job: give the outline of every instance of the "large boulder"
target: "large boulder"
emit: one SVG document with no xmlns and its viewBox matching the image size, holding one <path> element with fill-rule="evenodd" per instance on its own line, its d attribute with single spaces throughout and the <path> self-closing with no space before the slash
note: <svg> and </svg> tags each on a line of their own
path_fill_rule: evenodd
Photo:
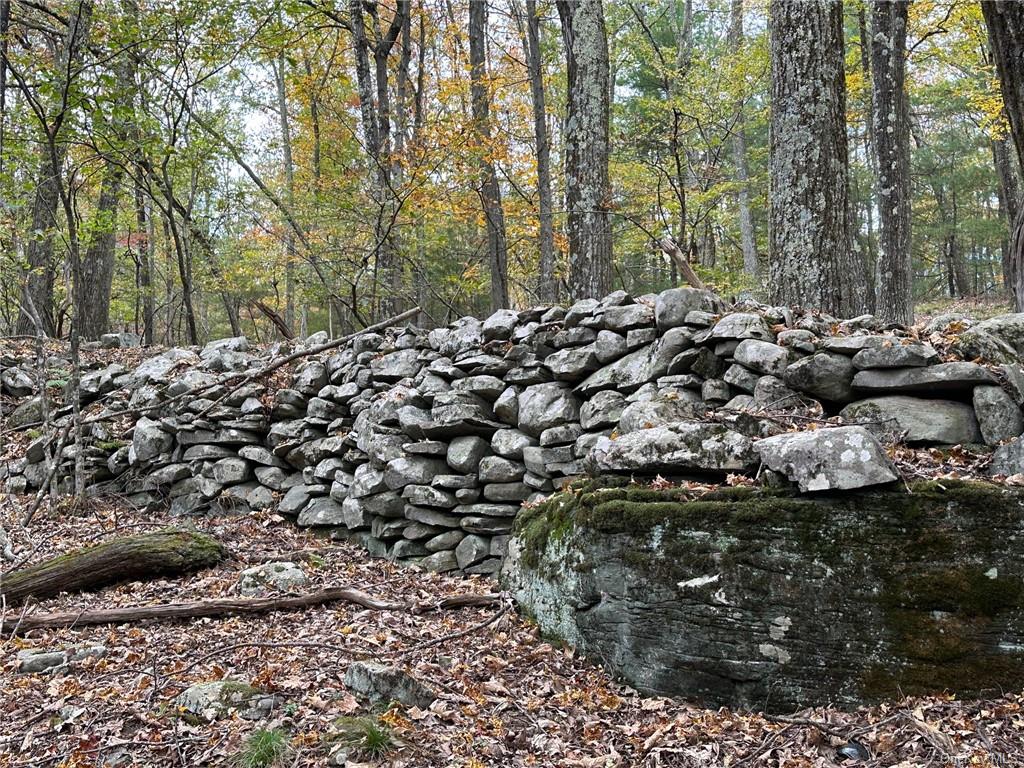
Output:
<svg viewBox="0 0 1024 768">
<path fill-rule="evenodd" d="M 750 439 L 720 424 L 684 421 L 640 430 L 614 438 L 602 437 L 597 441 L 586 460 L 587 468 L 594 473 L 617 472 L 657 473 L 706 472 L 724 473 L 750 470 L 756 466 L 757 460 Z"/>
<path fill-rule="evenodd" d="M 891 395 L 857 401 L 846 406 L 840 414 L 846 423 L 859 423 L 878 436 L 902 436 L 908 444 L 948 444 L 977 443 L 981 438 L 977 419 L 971 406 L 957 401 L 925 399 L 899 395 Z"/>
<path fill-rule="evenodd" d="M 791 492 L 738 487 L 692 493 L 679 488 L 661 491 L 633 486 L 612 487 L 603 479 L 558 495 L 520 514 L 503 569 L 502 582 L 547 637 L 562 640 L 647 695 L 686 697 L 705 705 L 787 712 L 813 706 L 836 705 L 848 708 L 906 695 L 955 694 L 958 699 L 982 695 L 986 689 L 1019 690 L 1024 686 L 1024 609 L 1024 493 L 950 480 L 891 490 L 803 496 Z"/>
<path fill-rule="evenodd" d="M 801 492 L 847 490 L 888 483 L 898 479 L 899 475 L 882 447 L 871 433 L 861 426 L 841 427 L 783 434 L 759 440 L 753 447 L 766 467 L 784 475 L 799 485 Z"/>
<path fill-rule="evenodd" d="M 169 451 L 173 444 L 173 436 L 164 430 L 159 422 L 142 416 L 136 423 L 133 433 L 130 459 L 132 464 L 144 464 Z"/>
<path fill-rule="evenodd" d="M 975 324 L 958 333 L 951 349 L 962 358 L 970 360 L 981 358 L 992 363 L 1020 363 L 1024 355 L 1024 313 L 1015 313 L 995 317 Z"/>
</svg>

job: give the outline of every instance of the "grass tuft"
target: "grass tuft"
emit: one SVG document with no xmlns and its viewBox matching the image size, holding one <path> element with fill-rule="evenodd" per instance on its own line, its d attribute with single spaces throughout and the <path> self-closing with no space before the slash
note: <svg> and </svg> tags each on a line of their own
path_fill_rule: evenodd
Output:
<svg viewBox="0 0 1024 768">
<path fill-rule="evenodd" d="M 268 768 L 280 764 L 290 751 L 288 735 L 281 729 L 259 729 L 250 734 L 245 740 L 239 753 L 236 757 L 234 763 L 238 768 Z"/>
<path fill-rule="evenodd" d="M 366 758 L 377 758 L 381 757 L 393 749 L 395 745 L 394 738 L 390 728 L 375 717 L 364 716 L 362 717 L 342 717 L 335 721 L 334 725 L 335 733 L 332 740 L 354 753 Z"/>
</svg>

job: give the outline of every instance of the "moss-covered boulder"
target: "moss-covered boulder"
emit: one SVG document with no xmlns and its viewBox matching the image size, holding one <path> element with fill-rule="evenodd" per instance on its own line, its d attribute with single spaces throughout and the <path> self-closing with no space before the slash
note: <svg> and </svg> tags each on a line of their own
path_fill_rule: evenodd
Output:
<svg viewBox="0 0 1024 768">
<path fill-rule="evenodd" d="M 566 641 L 644 692 L 685 697 L 711 704 L 781 711 L 829 703 L 850 706 L 904 694 L 950 691 L 962 696 L 1024 687 L 1024 493 L 990 485 L 948 481 L 921 484 L 905 489 L 805 497 L 786 491 L 737 487 L 710 491 L 658 490 L 632 485 L 622 478 L 606 478 L 575 486 L 520 514 L 502 573 L 503 582 L 546 634 Z"/>
</svg>

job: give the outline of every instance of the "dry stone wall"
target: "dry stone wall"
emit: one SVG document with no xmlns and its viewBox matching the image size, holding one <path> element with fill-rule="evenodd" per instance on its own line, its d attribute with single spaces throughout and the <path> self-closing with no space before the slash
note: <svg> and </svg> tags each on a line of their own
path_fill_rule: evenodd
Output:
<svg viewBox="0 0 1024 768">
<path fill-rule="evenodd" d="M 1024 448 L 1016 440 L 1023 430 L 1024 376 L 1017 358 L 1017 339 L 1024 339 L 1024 315 L 1010 315 L 973 327 L 964 317 L 943 316 L 922 331 L 885 327 L 871 315 L 849 320 L 752 304 L 728 306 L 710 292 L 681 288 L 636 298 L 622 292 L 564 307 L 500 311 L 483 320 L 468 317 L 432 331 L 409 326 L 359 336 L 344 347 L 303 360 L 286 377 L 237 385 L 237 373 L 257 369 L 286 348 L 253 349 L 244 338 L 218 340 L 201 349 L 170 349 L 129 370 L 114 364 L 86 372 L 80 388 L 93 413 L 130 408 L 143 412 L 123 432 L 115 420 L 90 423 L 83 457 L 91 485 L 121 489 L 139 503 L 169 502 L 174 513 L 197 514 L 215 505 L 227 509 L 274 509 L 298 523 L 355 539 L 373 553 L 440 571 L 497 572 L 522 503 L 538 501 L 583 473 L 699 475 L 772 471 L 810 492 L 859 488 L 892 482 L 898 477 L 881 443 L 894 438 L 921 445 L 974 443 L 994 447 L 993 471 L 1010 475 L 1024 471 Z M 30 431 L 43 415 L 30 361 L 7 354 L 0 361 L 0 387 L 19 403 L 7 423 Z M 30 492 L 46 482 L 54 434 L 39 434 L 21 457 L 0 466 L 0 479 L 9 492 Z M 792 433 L 790 427 L 837 414 L 851 426 Z M 66 484 L 75 449 L 62 451 L 61 481 Z M 992 365 L 969 360 L 988 351 Z"/>
</svg>

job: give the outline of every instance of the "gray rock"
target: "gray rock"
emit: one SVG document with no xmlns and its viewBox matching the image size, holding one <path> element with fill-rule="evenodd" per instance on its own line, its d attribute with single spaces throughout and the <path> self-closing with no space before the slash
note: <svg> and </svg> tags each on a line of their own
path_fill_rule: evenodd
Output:
<svg viewBox="0 0 1024 768">
<path fill-rule="evenodd" d="M 67 664 L 67 654 L 63 651 L 49 651 L 38 649 L 24 649 L 18 651 L 16 659 L 16 671 L 21 674 L 36 674 L 52 671 Z"/>
<path fill-rule="evenodd" d="M 721 405 L 728 401 L 731 397 L 731 389 L 729 384 L 725 381 L 721 379 L 709 379 L 702 383 L 700 398 L 708 404 L 713 405 Z"/>
<path fill-rule="evenodd" d="M 593 346 L 594 351 L 598 361 L 602 366 L 616 360 L 628 352 L 627 340 L 621 335 L 607 330 L 601 330 L 598 334 Z"/>
<path fill-rule="evenodd" d="M 262 564 L 243 570 L 239 577 L 239 593 L 246 596 L 258 596 L 275 590 L 286 592 L 308 584 L 308 578 L 299 566 L 295 562 L 283 561 Z"/>
<path fill-rule="evenodd" d="M 149 462 L 161 455 L 170 451 L 174 441 L 172 436 L 162 429 L 160 422 L 141 416 L 136 423 L 133 431 L 132 446 L 132 463 L 144 464 Z"/>
<path fill-rule="evenodd" d="M 802 492 L 816 491 L 847 490 L 887 483 L 897 480 L 899 475 L 882 447 L 871 433 L 861 426 L 842 427 L 783 434 L 759 440 L 754 446 L 764 465 L 797 483 Z"/>
<path fill-rule="evenodd" d="M 633 392 L 651 379 L 652 366 L 656 345 L 651 345 L 629 353 L 611 364 L 599 369 L 578 385 L 577 390 L 584 399 L 601 390 L 615 389 L 624 394 Z"/>
<path fill-rule="evenodd" d="M 37 396 L 29 399 L 17 406 L 10 414 L 8 419 L 10 428 L 19 428 L 34 424 L 38 424 L 42 422 L 43 418 L 43 402 L 41 398 Z"/>
<path fill-rule="evenodd" d="M 248 480 L 252 477 L 252 467 L 246 460 L 236 457 L 227 457 L 219 460 L 213 465 L 212 472 L 214 478 L 217 482 L 227 485 L 242 483 Z"/>
<path fill-rule="evenodd" d="M 489 401 L 494 401 L 506 390 L 506 385 L 500 378 L 490 375 L 475 375 L 454 381 L 452 388 L 456 391 L 466 391 L 474 393 Z"/>
<path fill-rule="evenodd" d="M 709 292 L 688 287 L 682 287 L 665 290 L 658 295 L 655 305 L 655 320 L 660 331 L 680 326 L 687 322 L 687 317 L 691 312 L 700 311 L 716 311 L 718 302 L 717 298 Z"/>
<path fill-rule="evenodd" d="M 457 559 L 453 550 L 445 550 L 436 552 L 421 559 L 419 562 L 420 567 L 428 571 L 442 573 L 457 570 L 458 566 Z"/>
<path fill-rule="evenodd" d="M 489 556 L 490 552 L 490 540 L 479 535 L 471 534 L 464 537 L 458 544 L 455 549 L 456 560 L 459 568 L 463 570 L 483 560 Z"/>
<path fill-rule="evenodd" d="M 979 386 L 974 388 L 972 395 L 974 410 L 977 416 L 981 434 L 986 444 L 994 446 L 1004 441 L 1020 436 L 1024 429 L 1024 419 L 1017 404 L 1010 395 L 1001 386 Z"/>
<path fill-rule="evenodd" d="M 719 424 L 698 422 L 680 422 L 625 434 L 615 439 L 601 437 L 585 462 L 590 472 L 640 472 L 645 473 L 695 471 L 730 472 L 751 470 L 757 462 L 751 441 L 746 437 Z"/>
<path fill-rule="evenodd" d="M 853 379 L 853 387 L 861 392 L 876 393 L 919 393 L 927 395 L 948 394 L 961 394 L 971 390 L 977 385 L 996 384 L 994 377 L 983 366 L 970 362 L 949 362 L 925 367 L 884 370 L 866 370 L 858 372 Z"/>
<path fill-rule="evenodd" d="M 346 512 L 342 505 L 332 498 L 328 497 L 312 499 L 300 512 L 296 523 L 301 527 L 312 526 L 336 526 L 347 525 Z"/>
<path fill-rule="evenodd" d="M 584 346 L 567 348 L 553 353 L 545 359 L 545 364 L 557 380 L 573 382 L 581 380 L 590 373 L 600 367 L 597 351 L 596 343 Z"/>
<path fill-rule="evenodd" d="M 428 525 L 446 528 L 458 527 L 460 519 L 458 515 L 433 509 L 424 508 L 407 505 L 404 511 L 404 515 L 408 520 Z"/>
<path fill-rule="evenodd" d="M 751 406 L 755 408 L 771 411 L 784 411 L 804 408 L 805 401 L 803 396 L 789 387 L 780 379 L 774 376 L 762 376 L 757 381 L 754 390 Z"/>
<path fill-rule="evenodd" d="M 554 383 L 547 383 L 527 387 L 519 397 L 519 428 L 528 435 L 537 436 L 546 429 L 569 422 L 578 421 L 581 405 L 570 389 L 563 385 Z"/>
<path fill-rule="evenodd" d="M 739 312 L 727 315 L 717 322 L 711 330 L 711 339 L 758 339 L 768 341 L 774 341 L 774 335 L 763 318 L 759 314 Z"/>
<path fill-rule="evenodd" d="M 626 404 L 626 398 L 616 390 L 604 390 L 593 394 L 583 406 L 580 411 L 580 426 L 586 430 L 593 430 L 616 425 L 621 417 Z"/>
<path fill-rule="evenodd" d="M 448 491 L 428 485 L 407 485 L 402 492 L 402 497 L 412 505 L 427 507 L 447 509 L 455 507 L 458 503 L 454 494 Z"/>
<path fill-rule="evenodd" d="M 582 434 L 583 430 L 579 423 L 574 422 L 551 427 L 543 431 L 539 437 L 539 445 L 543 447 L 547 447 L 574 443 L 577 438 Z"/>
<path fill-rule="evenodd" d="M 784 376 L 785 383 L 792 388 L 824 400 L 839 402 L 847 402 L 853 398 L 852 385 L 855 370 L 850 359 L 845 355 L 821 352 L 794 362 L 786 368 Z"/>
<path fill-rule="evenodd" d="M 210 720 L 214 720 L 235 713 L 241 718 L 249 720 L 259 720 L 267 717 L 276 705 L 277 701 L 275 697 L 240 681 L 224 679 L 216 681 L 197 683 L 189 687 L 175 699 L 175 704 L 181 711 Z"/>
<path fill-rule="evenodd" d="M 758 374 L 744 366 L 737 363 L 730 366 L 724 373 L 722 378 L 727 384 L 749 393 L 753 393 L 756 389 L 757 383 L 762 377 Z"/>
<path fill-rule="evenodd" d="M 620 333 L 653 325 L 655 321 L 654 309 L 646 304 L 637 303 L 628 305 L 607 307 L 603 315 L 603 322 L 605 329 Z"/>
<path fill-rule="evenodd" d="M 178 348 L 173 348 L 161 354 L 143 361 L 129 376 L 129 386 L 134 387 L 149 383 L 167 384 L 173 371 L 180 367 L 199 365 L 200 358 L 192 352 Z"/>
<path fill-rule="evenodd" d="M 397 382 L 406 377 L 411 378 L 415 377 L 419 371 L 420 367 L 418 351 L 410 348 L 389 353 L 371 362 L 371 369 L 374 379 L 385 382 Z"/>
<path fill-rule="evenodd" d="M 293 383 L 293 388 L 307 396 L 316 395 L 322 388 L 328 384 L 328 374 L 325 366 L 317 360 L 310 360 L 299 369 Z"/>
<path fill-rule="evenodd" d="M 362 464 L 354 471 L 354 480 L 348 492 L 354 497 L 362 497 L 372 495 L 387 490 L 387 485 L 384 479 L 384 472 L 374 468 L 369 464 Z"/>
<path fill-rule="evenodd" d="M 496 339 L 505 340 L 510 338 L 519 320 L 518 313 L 513 310 L 507 309 L 499 309 L 484 321 L 482 325 L 482 334 L 485 341 L 495 340 Z"/>
<path fill-rule="evenodd" d="M 296 485 L 289 489 L 284 496 L 278 506 L 278 511 L 283 514 L 290 515 L 297 515 L 309 502 L 313 495 L 313 487 L 304 485 Z"/>
<path fill-rule="evenodd" d="M 448 447 L 447 456 L 447 462 L 450 467 L 462 473 L 475 473 L 482 458 L 490 453 L 490 445 L 488 441 L 476 436 L 466 436 L 453 439 Z"/>
<path fill-rule="evenodd" d="M 473 533 L 489 535 L 501 535 L 510 533 L 513 526 L 513 522 L 511 518 L 503 518 L 476 516 L 466 516 L 461 519 L 460 524 L 463 529 L 469 533 Z"/>
<path fill-rule="evenodd" d="M 898 395 L 893 395 L 857 401 L 846 406 L 840 414 L 847 423 L 859 423 L 874 434 L 880 436 L 900 436 L 905 433 L 905 442 L 912 444 L 928 443 L 949 444 L 974 443 L 981 439 L 978 423 L 973 409 L 969 405 L 956 401 L 924 399 Z"/>
<path fill-rule="evenodd" d="M 448 465 L 442 460 L 430 457 L 419 456 L 399 457 L 388 462 L 384 474 L 384 480 L 390 490 L 398 489 L 410 484 L 429 485 L 433 476 L 448 472 Z"/>
<path fill-rule="evenodd" d="M 496 399 L 493 406 L 493 410 L 496 417 L 507 424 L 516 425 L 518 421 L 519 405 L 518 399 L 520 390 L 516 387 L 507 387 Z"/>
<path fill-rule="evenodd" d="M 789 363 L 790 353 L 786 348 L 773 343 L 752 339 L 743 339 L 732 353 L 735 361 L 761 374 L 776 376 L 782 376 Z"/>
<path fill-rule="evenodd" d="M 520 504 L 487 503 L 462 504 L 452 512 L 457 515 L 464 516 L 496 517 L 505 518 L 513 518 L 520 512 Z"/>
<path fill-rule="evenodd" d="M 526 470 L 525 466 L 521 463 L 497 456 L 486 456 L 479 462 L 478 476 L 481 483 L 500 483 L 517 481 L 521 479 Z"/>
<path fill-rule="evenodd" d="M 522 482 L 505 482 L 503 483 L 489 483 L 483 487 L 483 495 L 486 500 L 493 502 L 519 502 L 527 500 L 534 490 Z"/>
<path fill-rule="evenodd" d="M 992 460 L 988 469 L 989 474 L 995 476 L 1001 475 L 1010 476 L 1024 473 L 1024 440 L 1018 438 L 1006 444 L 997 447 L 993 453 Z"/>
<path fill-rule="evenodd" d="M 904 341 L 894 338 L 883 345 L 865 348 L 855 354 L 852 361 L 856 369 L 885 369 L 905 367 L 919 367 L 933 364 L 939 360 L 938 354 L 934 348 L 929 344 L 917 341 Z"/>
<path fill-rule="evenodd" d="M 975 324 L 959 332 L 951 349 L 961 357 L 968 360 L 980 358 L 992 363 L 1019 364 L 1024 356 L 1024 312 L 999 316 Z M 962 321 L 961 326 L 968 324 Z"/>
<path fill-rule="evenodd" d="M 450 474 L 436 475 L 431 481 L 431 485 L 435 487 L 451 489 L 466 489 L 476 487 L 478 483 L 475 474 L 460 475 Z"/>
<path fill-rule="evenodd" d="M 688 390 L 678 390 L 647 400 L 632 403 L 624 409 L 618 425 L 620 433 L 624 434 L 677 422 L 694 420 L 704 415 L 709 408 L 697 394 Z"/>
<path fill-rule="evenodd" d="M 524 448 L 537 444 L 537 440 L 516 429 L 503 429 L 495 432 L 491 441 L 491 450 L 496 454 L 508 459 L 522 459 Z"/>
<path fill-rule="evenodd" d="M 436 535 L 426 541 L 424 546 L 430 552 L 438 552 L 455 549 L 457 546 L 467 534 L 463 531 L 459 530 L 450 530 Z"/>
</svg>

